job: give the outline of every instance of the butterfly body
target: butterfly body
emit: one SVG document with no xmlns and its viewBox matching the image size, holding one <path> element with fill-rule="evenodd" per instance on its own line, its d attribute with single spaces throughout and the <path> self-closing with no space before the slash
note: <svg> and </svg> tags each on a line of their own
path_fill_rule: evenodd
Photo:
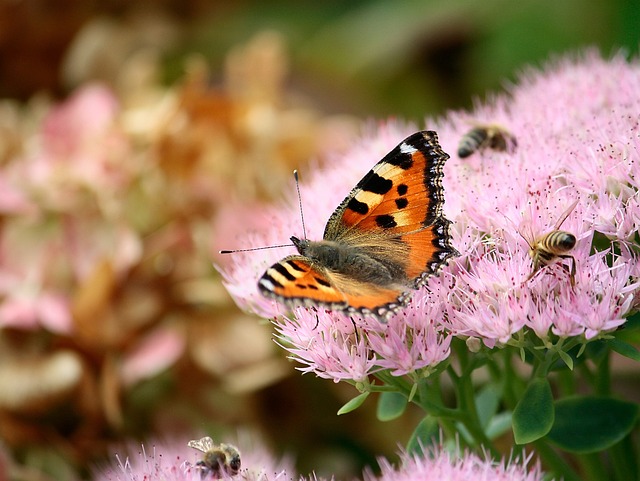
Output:
<svg viewBox="0 0 640 481">
<path fill-rule="evenodd" d="M 435 132 L 419 132 L 407 138 L 372 168 L 337 208 L 328 220 L 322 241 L 290 238 L 300 255 L 289 256 L 269 268 L 258 282 L 259 289 L 265 296 L 272 297 L 289 305 L 324 306 L 333 309 L 372 315 L 382 319 L 405 304 L 409 297 L 409 290 L 419 288 L 429 276 L 437 272 L 448 259 L 457 253 L 450 244 L 449 221 L 442 216 L 443 192 L 441 183 L 443 163 L 449 157 L 439 146 Z"/>
<path fill-rule="evenodd" d="M 401 243 L 397 241 L 397 250 L 393 252 L 385 251 L 375 252 L 375 248 L 370 245 L 358 245 L 354 243 L 349 243 L 327 240 L 317 242 L 305 240 L 298 240 L 294 236 L 293 241 L 301 255 L 309 259 L 316 265 L 324 269 L 350 277 L 358 281 L 370 284 L 385 285 L 397 284 L 409 288 L 408 280 L 398 254 L 406 251 Z"/>
</svg>

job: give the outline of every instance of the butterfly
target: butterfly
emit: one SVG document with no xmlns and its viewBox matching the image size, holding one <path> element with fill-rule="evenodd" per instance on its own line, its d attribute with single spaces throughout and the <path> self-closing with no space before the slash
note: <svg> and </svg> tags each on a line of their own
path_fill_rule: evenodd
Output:
<svg viewBox="0 0 640 481">
<path fill-rule="evenodd" d="M 321 306 L 328 309 L 373 316 L 383 321 L 392 313 L 402 308 L 409 301 L 411 289 L 418 289 L 452 257 L 459 254 L 451 245 L 450 222 L 443 215 L 444 192 L 442 185 L 444 163 L 449 157 L 439 145 L 436 131 L 422 131 L 409 136 L 377 163 L 357 184 L 329 218 L 321 241 L 313 241 L 292 236 L 291 241 L 300 254 L 286 257 L 267 269 L 257 283 L 260 293 L 291 306 Z"/>
</svg>

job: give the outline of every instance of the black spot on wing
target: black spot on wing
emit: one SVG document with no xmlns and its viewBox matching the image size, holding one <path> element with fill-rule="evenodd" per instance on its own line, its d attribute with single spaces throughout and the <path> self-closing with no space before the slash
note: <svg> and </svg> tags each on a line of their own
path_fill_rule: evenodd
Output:
<svg viewBox="0 0 640 481">
<path fill-rule="evenodd" d="M 293 281 L 296 279 L 287 269 L 284 265 L 280 264 L 275 264 L 272 268 L 275 270 L 289 281 Z"/>
<path fill-rule="evenodd" d="M 393 216 L 394 215 L 384 214 L 383 215 L 379 215 L 375 217 L 376 224 L 380 227 L 385 229 L 392 228 L 397 226 L 397 224 Z"/>
<path fill-rule="evenodd" d="M 399 184 L 396 188 L 398 195 L 403 196 L 408 192 L 408 186 L 405 184 Z"/>
<path fill-rule="evenodd" d="M 262 277 L 259 283 L 259 285 L 261 289 L 262 290 L 266 289 L 262 284 L 263 280 L 265 283 L 269 283 L 276 287 L 277 288 L 283 288 L 284 286 L 273 278 L 271 275 L 265 273 Z"/>
<path fill-rule="evenodd" d="M 371 171 L 358 183 L 358 187 L 365 191 L 383 195 L 387 193 L 393 186 L 393 182 L 390 180 L 383 177 L 372 171 Z"/>
<path fill-rule="evenodd" d="M 388 156 L 383 159 L 388 163 L 401 168 L 401 169 L 406 170 L 412 168 L 414 163 L 412 155 L 408 153 L 401 152 L 399 148 L 395 148 Z"/>
<path fill-rule="evenodd" d="M 407 150 L 407 146 L 420 152 L 424 150 L 425 137 L 423 132 L 417 132 L 404 140 L 401 144 L 397 146 L 382 159 L 382 161 L 398 167 L 404 170 L 407 170 L 413 167 L 414 162 L 412 154 L 407 152 L 403 152 L 402 150 Z"/>
<path fill-rule="evenodd" d="M 287 263 L 290 267 L 299 272 L 306 272 L 306 269 L 303 268 L 299 265 L 293 260 L 288 260 Z"/>
<path fill-rule="evenodd" d="M 354 197 L 349 200 L 349 201 L 347 205 L 347 209 L 351 210 L 359 214 L 364 215 L 368 213 L 369 209 L 368 205 L 365 203 L 359 201 Z"/>
<path fill-rule="evenodd" d="M 316 276 L 314 276 L 315 281 L 319 284 L 325 287 L 331 287 L 331 284 L 324 279 Z"/>
<path fill-rule="evenodd" d="M 397 208 L 399 209 L 403 209 L 407 207 L 408 203 L 408 201 L 406 198 L 402 197 L 394 200 Z"/>
</svg>

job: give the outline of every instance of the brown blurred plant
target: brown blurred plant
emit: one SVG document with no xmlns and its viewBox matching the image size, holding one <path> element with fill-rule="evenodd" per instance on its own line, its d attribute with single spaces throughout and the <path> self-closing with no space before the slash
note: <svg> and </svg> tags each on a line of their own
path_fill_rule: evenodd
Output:
<svg viewBox="0 0 640 481">
<path fill-rule="evenodd" d="M 113 85 L 86 79 L 65 102 L 55 104 L 39 97 L 22 106 L 8 100 L 0 103 L 0 435 L 9 449 L 25 458 L 35 446 L 50 446 L 62 453 L 72 464 L 81 465 L 100 452 L 107 442 L 125 435 L 145 435 L 126 423 L 133 415 L 129 398 L 137 386 L 167 372 L 173 379 L 171 398 L 183 403 L 201 402 L 196 389 L 205 380 L 228 394 L 250 393 L 282 377 L 291 370 L 273 351 L 270 330 L 236 310 L 211 267 L 214 243 L 235 242 L 232 233 L 241 228 L 242 219 L 216 219 L 222 207 L 239 199 L 247 206 L 274 199 L 289 182 L 292 168 L 346 145 L 356 126 L 352 119 L 325 117 L 307 101 L 300 101 L 287 89 L 288 64 L 283 39 L 275 32 L 262 32 L 228 54 L 222 83 L 215 85 L 205 59 L 193 57 L 186 62 L 186 74 L 179 85 L 163 88 L 158 81 L 158 56 L 146 51 L 133 52 L 111 74 Z M 167 390 L 156 389 L 147 411 L 161 405 Z M 158 417 L 148 411 L 147 417 L 159 430 Z"/>
</svg>

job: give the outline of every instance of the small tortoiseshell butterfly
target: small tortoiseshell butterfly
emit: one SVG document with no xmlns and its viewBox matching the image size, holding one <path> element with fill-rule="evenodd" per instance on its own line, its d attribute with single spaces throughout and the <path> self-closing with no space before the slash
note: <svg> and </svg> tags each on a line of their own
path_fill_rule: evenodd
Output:
<svg viewBox="0 0 640 481">
<path fill-rule="evenodd" d="M 323 306 L 329 309 L 371 315 L 381 320 L 407 303 L 410 296 L 409 289 L 419 289 L 429 276 L 435 274 L 457 251 L 450 245 L 449 222 L 442 214 L 444 200 L 442 182 L 444 162 L 449 158 L 438 143 L 437 134 L 432 131 L 422 131 L 409 136 L 382 159 L 365 175 L 329 218 L 321 241 L 312 241 L 291 236 L 291 240 L 300 254 L 286 257 L 269 268 L 259 280 L 258 286 L 261 293 L 291 306 Z"/>
</svg>

